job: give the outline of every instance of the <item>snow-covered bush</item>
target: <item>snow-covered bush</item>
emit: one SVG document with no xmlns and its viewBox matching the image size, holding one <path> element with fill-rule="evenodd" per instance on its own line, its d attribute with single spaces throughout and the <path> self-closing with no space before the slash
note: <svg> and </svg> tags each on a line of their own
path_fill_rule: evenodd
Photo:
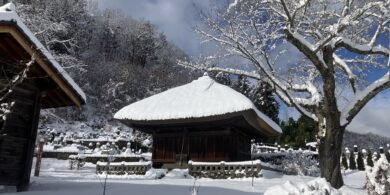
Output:
<svg viewBox="0 0 390 195">
<path fill-rule="evenodd" d="M 183 179 L 192 178 L 191 174 L 190 176 L 189 174 L 189 170 L 187 169 L 172 169 L 172 170 L 168 172 L 165 176 L 165 178 L 174 179 Z"/>
<path fill-rule="evenodd" d="M 390 162 L 390 152 L 388 151 L 386 151 L 385 154 L 385 156 L 388 162 Z"/>
<path fill-rule="evenodd" d="M 354 152 L 351 152 L 350 154 L 349 163 L 349 167 L 352 171 L 353 170 L 357 169 L 356 164 L 355 156 Z"/>
<path fill-rule="evenodd" d="M 357 169 L 360 170 L 364 171 L 365 170 L 365 166 L 362 152 L 359 151 L 358 154 L 356 162 L 357 164 Z"/>
<path fill-rule="evenodd" d="M 167 169 L 156 169 L 152 168 L 145 173 L 145 178 L 154 179 L 160 179 L 164 177 L 167 173 Z"/>
<path fill-rule="evenodd" d="M 345 153 L 342 153 L 342 164 L 345 170 L 349 169 L 348 163 L 346 157 Z"/>
<path fill-rule="evenodd" d="M 385 195 L 390 194 L 390 165 L 386 158 L 382 157 L 376 161 L 373 167 L 367 167 L 366 174 L 366 181 L 367 179 L 366 188 L 369 195 Z"/>
<path fill-rule="evenodd" d="M 298 151 L 290 151 L 286 156 L 281 159 L 279 167 L 283 172 L 283 173 L 291 175 L 302 175 L 315 176 L 319 176 L 320 174 L 320 170 L 318 166 L 318 161 L 310 154 L 305 153 Z"/>
<path fill-rule="evenodd" d="M 265 191 L 264 195 L 318 195 L 341 195 L 341 193 L 337 190 L 331 187 L 331 185 L 323 178 L 318 178 L 313 180 L 306 183 L 296 183 L 289 181 L 282 185 L 273 186 L 269 188 Z"/>
<path fill-rule="evenodd" d="M 371 167 L 375 166 L 374 165 L 372 157 L 372 153 L 371 150 L 368 150 L 367 154 L 367 158 L 366 163 L 367 161 L 367 166 Z"/>
<path fill-rule="evenodd" d="M 381 157 L 381 156 L 380 152 L 374 152 L 375 160 L 376 161 L 378 161 Z"/>
</svg>

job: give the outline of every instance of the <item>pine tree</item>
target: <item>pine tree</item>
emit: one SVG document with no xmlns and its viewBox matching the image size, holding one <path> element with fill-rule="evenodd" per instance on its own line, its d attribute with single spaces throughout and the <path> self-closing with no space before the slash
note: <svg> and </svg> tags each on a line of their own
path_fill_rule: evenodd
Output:
<svg viewBox="0 0 390 195">
<path fill-rule="evenodd" d="M 345 170 L 347 170 L 349 168 L 348 165 L 348 164 L 345 153 L 342 153 L 342 164 Z"/>
<path fill-rule="evenodd" d="M 229 86 L 232 84 L 230 76 L 230 74 L 221 72 L 219 72 L 214 76 L 216 81 L 221 84 Z"/>
<path fill-rule="evenodd" d="M 365 170 L 364 160 L 363 159 L 363 155 L 361 151 L 358 152 L 357 162 L 357 166 L 358 170 Z"/>
<path fill-rule="evenodd" d="M 244 75 L 239 75 L 237 80 L 232 84 L 233 89 L 234 89 L 239 92 L 246 96 L 246 97 L 250 97 L 250 94 L 251 88 L 248 80 L 247 77 L 243 76 Z"/>
<path fill-rule="evenodd" d="M 232 81 L 230 75 L 226 73 L 220 72 L 213 76 L 213 73 L 211 73 L 211 77 L 214 77 L 217 82 L 231 87 L 242 94 L 249 98 L 253 102 L 257 109 L 269 117 L 275 122 L 279 124 L 279 103 L 276 101 L 272 87 L 268 83 L 260 81 L 255 87 L 252 87 L 246 76 L 239 75 L 236 81 Z"/>
<path fill-rule="evenodd" d="M 385 156 L 388 162 L 390 163 L 390 155 L 389 151 L 386 151 L 385 154 Z"/>
<path fill-rule="evenodd" d="M 255 86 L 253 90 L 251 91 L 250 98 L 253 102 L 257 109 L 259 110 L 272 119 L 274 122 L 279 123 L 279 117 L 278 119 L 279 111 L 279 105 L 277 101 L 275 99 L 272 87 L 267 83 L 265 82 L 259 82 L 259 84 Z"/>
<path fill-rule="evenodd" d="M 356 165 L 355 156 L 353 152 L 350 153 L 349 163 L 349 167 L 351 170 L 355 170 L 356 169 Z"/>
<path fill-rule="evenodd" d="M 294 148 L 302 148 L 306 147 L 306 143 L 309 142 L 313 142 L 317 139 L 315 137 L 317 130 L 318 126 L 316 125 L 314 121 L 305 116 L 301 116 L 296 122 L 293 118 L 289 118 L 287 122 L 282 122 L 281 125 L 283 132 L 278 141 L 279 142 L 283 144 L 287 144 L 293 147 Z"/>
<path fill-rule="evenodd" d="M 371 150 L 368 150 L 367 155 L 367 166 L 373 167 L 374 165 L 372 158 L 372 154 Z"/>
</svg>

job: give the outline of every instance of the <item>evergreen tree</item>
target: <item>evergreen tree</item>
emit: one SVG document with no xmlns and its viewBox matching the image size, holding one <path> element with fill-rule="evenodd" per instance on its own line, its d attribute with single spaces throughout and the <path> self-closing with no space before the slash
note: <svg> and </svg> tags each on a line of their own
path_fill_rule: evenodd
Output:
<svg viewBox="0 0 390 195">
<path fill-rule="evenodd" d="M 342 153 L 342 164 L 345 170 L 347 170 L 349 168 L 348 165 L 348 164 L 345 153 Z"/>
<path fill-rule="evenodd" d="M 259 110 L 272 119 L 274 122 L 279 123 L 279 117 L 278 119 L 279 111 L 279 105 L 277 101 L 275 99 L 272 87 L 267 83 L 265 82 L 259 82 L 259 84 L 255 86 L 253 90 L 251 92 L 250 98 L 253 102 L 257 109 Z"/>
<path fill-rule="evenodd" d="M 270 118 L 278 124 L 280 123 L 279 116 L 278 118 L 279 112 L 279 104 L 275 99 L 272 87 L 266 82 L 260 82 L 254 87 L 252 87 L 247 77 L 240 75 L 238 76 L 237 80 L 232 81 L 230 73 L 219 72 L 216 74 L 210 71 L 209 75 L 216 81 L 221 84 L 232 87 L 234 89 L 244 95 L 251 100 L 259 111 L 260 111 Z"/>
<path fill-rule="evenodd" d="M 247 97 L 253 102 L 257 109 L 269 117 L 275 122 L 279 124 L 279 117 L 278 119 L 279 111 L 279 105 L 274 96 L 274 93 L 272 88 L 268 83 L 260 81 L 256 86 L 252 88 L 249 82 L 247 77 L 239 75 L 236 81 L 232 82 L 229 75 L 223 75 L 218 73 L 215 77 L 217 81 L 223 84 L 227 85 L 230 83 L 232 88 L 241 93 Z"/>
<path fill-rule="evenodd" d="M 367 155 L 367 166 L 373 167 L 374 165 L 372 158 L 372 154 L 371 150 L 368 150 Z"/>
<path fill-rule="evenodd" d="M 222 72 L 218 72 L 214 77 L 217 82 L 224 85 L 231 86 L 232 82 L 231 81 L 230 74 Z"/>
<path fill-rule="evenodd" d="M 385 154 L 385 156 L 388 162 L 390 163 L 390 155 L 389 151 L 386 151 Z"/>
<path fill-rule="evenodd" d="M 289 118 L 287 122 L 282 121 L 284 122 L 281 123 L 281 127 L 283 131 L 282 135 L 279 138 L 278 142 L 283 144 L 287 144 L 293 147 L 294 148 L 301 148 L 306 147 L 306 143 L 309 142 L 313 142 L 317 139 L 315 139 L 315 135 L 317 131 L 317 126 L 314 121 L 310 120 L 309 118 L 305 116 L 301 116 L 296 122 L 293 118 Z"/>
<path fill-rule="evenodd" d="M 247 97 L 250 97 L 250 94 L 251 88 L 248 80 L 247 77 L 243 76 L 244 75 L 239 75 L 237 80 L 234 82 L 233 83 L 232 88 L 241 93 Z"/>
<path fill-rule="evenodd" d="M 357 168 L 356 165 L 355 157 L 354 152 L 351 152 L 350 155 L 349 162 L 349 166 L 351 170 L 355 170 Z"/>
<path fill-rule="evenodd" d="M 363 159 L 363 155 L 361 151 L 358 152 L 357 162 L 357 166 L 358 170 L 365 170 L 364 160 Z"/>
</svg>

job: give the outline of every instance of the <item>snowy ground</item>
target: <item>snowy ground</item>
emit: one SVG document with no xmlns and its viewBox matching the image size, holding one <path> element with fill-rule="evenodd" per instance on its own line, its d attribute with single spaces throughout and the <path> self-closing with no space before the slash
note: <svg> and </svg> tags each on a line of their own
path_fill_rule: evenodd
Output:
<svg viewBox="0 0 390 195">
<path fill-rule="evenodd" d="M 56 194 L 57 195 L 91 195 L 102 194 L 103 189 L 101 183 L 102 178 L 99 178 L 95 173 L 95 165 L 87 163 L 85 167 L 81 170 L 68 170 L 68 160 L 42 159 L 41 177 L 32 177 L 30 191 L 17 194 L 42 195 Z M 122 178 L 109 178 L 106 193 L 108 195 L 134 194 L 147 195 L 153 195 L 157 194 L 162 195 L 190 195 L 189 188 L 193 185 L 195 180 L 191 178 L 184 179 L 180 174 L 169 174 L 172 176 L 161 179 L 152 179 L 154 176 L 142 177 L 134 177 L 128 176 L 126 179 Z M 252 181 L 250 178 L 221 180 L 201 179 L 196 180 L 196 186 L 200 186 L 198 195 L 214 195 L 218 194 L 229 195 L 239 195 L 263 194 L 268 187 L 284 184 L 286 181 L 301 182 L 305 182 L 315 179 L 312 177 L 283 175 L 279 173 L 270 171 L 263 171 L 263 177 L 254 179 L 254 187 L 252 187 Z M 342 188 L 342 193 L 355 195 L 366 194 L 363 188 L 364 182 L 364 172 L 358 172 L 348 172 L 344 174 L 344 179 L 347 186 Z M 3 193 L 14 189 L 10 188 L 4 188 L 0 186 L 0 193 L 9 194 L 16 194 L 11 192 Z"/>
</svg>

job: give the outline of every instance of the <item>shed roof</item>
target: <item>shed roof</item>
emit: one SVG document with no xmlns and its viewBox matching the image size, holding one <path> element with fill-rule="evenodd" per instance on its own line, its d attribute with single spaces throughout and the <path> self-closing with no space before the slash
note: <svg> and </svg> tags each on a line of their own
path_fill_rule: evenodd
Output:
<svg viewBox="0 0 390 195">
<path fill-rule="evenodd" d="M 60 88 L 49 92 L 49 96 L 53 95 L 51 103 L 43 101 L 43 106 L 50 107 L 56 107 L 69 105 L 73 104 L 79 106 L 86 102 L 86 96 L 83 91 L 74 81 L 63 68 L 54 58 L 50 53 L 22 21 L 15 11 L 15 7 L 11 2 L 1 7 L 0 8 L 0 43 L 2 55 L 6 55 L 9 57 L 16 58 L 13 60 L 26 60 L 26 58 L 31 59 L 31 56 L 34 56 L 36 62 L 39 66 L 41 72 L 45 72 L 45 75 L 49 76 Z M 69 100 L 65 100 L 63 96 L 64 94 Z M 55 100 L 57 99 L 63 99 L 63 101 Z"/>
<path fill-rule="evenodd" d="M 187 122 L 205 121 L 225 119 L 231 117 L 243 116 L 250 125 L 264 134 L 270 135 L 274 135 L 281 132 L 280 127 L 268 117 L 258 110 L 248 98 L 242 94 L 227 86 L 218 83 L 208 76 L 204 75 L 196 80 L 184 85 L 170 89 L 166 91 L 149 97 L 129 105 L 118 111 L 114 116 L 115 119 L 126 121 L 125 123 L 129 125 L 135 124 L 171 124 Z"/>
</svg>

